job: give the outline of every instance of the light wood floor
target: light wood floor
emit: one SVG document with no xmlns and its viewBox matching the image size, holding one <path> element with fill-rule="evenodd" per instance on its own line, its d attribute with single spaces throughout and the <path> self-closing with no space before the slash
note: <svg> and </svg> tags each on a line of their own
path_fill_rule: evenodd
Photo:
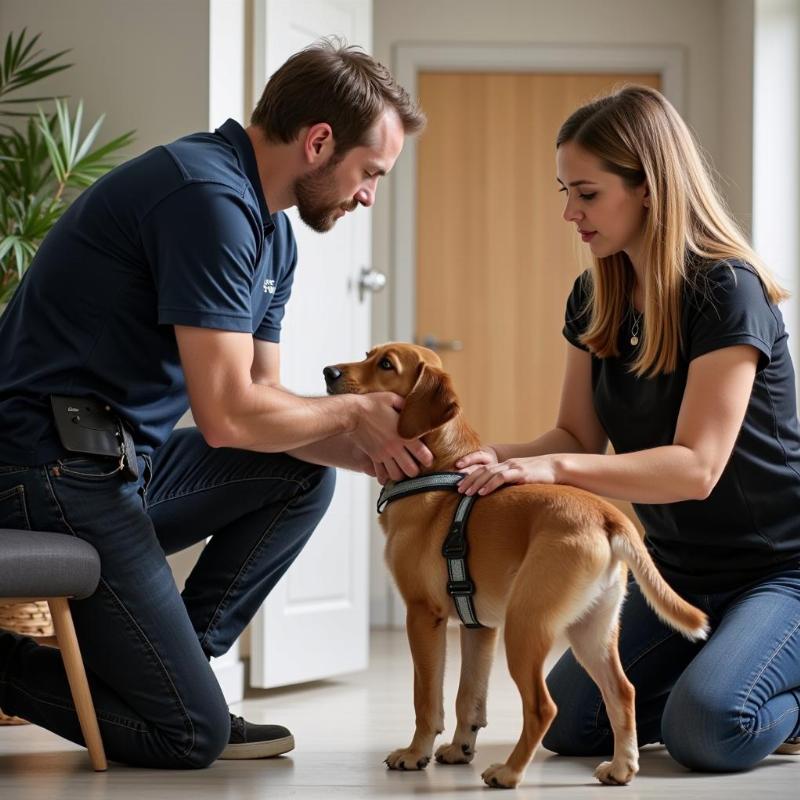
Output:
<svg viewBox="0 0 800 800">
<path fill-rule="evenodd" d="M 107 774 L 90 773 L 86 752 L 34 726 L 0 728 L 0 798 L 11 800 L 135 800 L 183 798 L 218 800 L 286 798 L 325 800 L 332 798 L 418 798 L 426 796 L 443 800 L 487 797 L 479 774 L 489 764 L 504 760 L 520 732 L 519 696 L 507 673 L 502 651 L 498 653 L 489 696 L 489 727 L 482 732 L 475 760 L 469 766 L 443 766 L 433 763 L 421 773 L 388 772 L 382 762 L 389 750 L 408 744 L 412 732 L 411 669 L 404 633 L 380 631 L 373 634 L 371 666 L 367 672 L 289 690 L 255 691 L 232 710 L 256 722 L 276 722 L 291 727 L 298 746 L 288 757 L 263 761 L 217 762 L 208 770 L 189 772 L 131 769 L 112 763 Z M 562 758 L 545 751 L 538 752 L 517 795 L 557 800 L 579 798 L 606 798 L 623 793 L 626 800 L 670 798 L 740 800 L 795 797 L 800 779 L 800 757 L 772 756 L 755 770 L 742 774 L 715 776 L 691 774 L 670 759 L 663 747 L 644 748 L 639 776 L 626 788 L 600 786 L 591 775 L 598 759 Z M 446 725 L 452 733 L 457 679 L 457 633 L 451 632 L 446 687 Z"/>
</svg>

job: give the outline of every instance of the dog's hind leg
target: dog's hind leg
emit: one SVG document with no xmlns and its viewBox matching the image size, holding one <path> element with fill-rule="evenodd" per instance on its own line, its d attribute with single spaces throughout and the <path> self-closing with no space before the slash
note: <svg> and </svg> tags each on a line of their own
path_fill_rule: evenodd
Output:
<svg viewBox="0 0 800 800">
<path fill-rule="evenodd" d="M 621 576 L 608 588 L 603 589 L 596 603 L 578 620 L 568 628 L 567 635 L 576 658 L 600 689 L 614 736 L 614 750 L 612 761 L 600 763 L 594 774 L 602 783 L 620 785 L 629 783 L 638 771 L 638 750 L 635 715 L 635 689 L 625 676 L 619 657 L 618 646 L 619 614 L 625 591 Z"/>
<path fill-rule="evenodd" d="M 587 604 L 587 590 L 597 570 L 592 563 L 593 555 L 572 544 L 565 547 L 559 537 L 540 531 L 530 546 L 515 578 L 507 608 L 504 636 L 509 671 L 520 692 L 523 710 L 523 728 L 518 742 L 504 764 L 494 764 L 483 772 L 482 778 L 491 787 L 512 788 L 518 785 L 535 751 L 556 715 L 557 708 L 548 691 L 544 677 L 544 662 L 556 639 Z M 563 571 L 553 566 L 562 564 L 566 567 Z M 580 563 L 586 564 L 586 570 L 579 570 Z"/>
<path fill-rule="evenodd" d="M 436 752 L 436 761 L 445 764 L 465 764 L 472 761 L 474 755 L 478 729 L 486 726 L 486 702 L 489 676 L 497 639 L 497 628 L 477 628 L 471 629 L 461 626 L 461 670 L 459 687 L 456 704 L 457 726 L 452 743 L 440 746 Z"/>
<path fill-rule="evenodd" d="M 414 703 L 416 715 L 416 729 L 411 743 L 408 747 L 396 750 L 389 754 L 385 760 L 389 769 L 416 770 L 423 769 L 429 764 L 436 735 L 442 732 L 444 727 L 443 690 L 447 618 L 445 614 L 437 614 L 425 603 L 410 603 L 407 610 L 406 626 L 414 667 Z"/>
</svg>

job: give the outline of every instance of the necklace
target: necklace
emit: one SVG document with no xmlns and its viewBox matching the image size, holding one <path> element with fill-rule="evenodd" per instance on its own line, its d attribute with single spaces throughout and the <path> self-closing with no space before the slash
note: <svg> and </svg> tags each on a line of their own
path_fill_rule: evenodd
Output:
<svg viewBox="0 0 800 800">
<path fill-rule="evenodd" d="M 634 346 L 638 345 L 639 341 L 640 324 L 642 319 L 642 313 L 637 314 L 635 310 L 631 306 L 631 312 L 633 320 L 631 327 L 630 345 Z"/>
</svg>

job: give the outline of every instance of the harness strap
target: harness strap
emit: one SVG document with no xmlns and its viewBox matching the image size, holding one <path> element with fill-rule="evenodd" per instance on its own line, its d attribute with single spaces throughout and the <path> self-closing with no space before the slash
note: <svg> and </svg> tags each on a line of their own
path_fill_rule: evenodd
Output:
<svg viewBox="0 0 800 800">
<path fill-rule="evenodd" d="M 470 577 L 467 564 L 468 544 L 466 534 L 466 524 L 476 497 L 464 495 L 458 503 L 449 531 L 442 548 L 442 554 L 447 563 L 448 577 L 447 592 L 453 599 L 457 612 L 464 626 L 470 628 L 479 628 L 484 627 L 478 620 L 474 607 L 473 598 L 475 587 Z M 400 498 L 427 491 L 440 490 L 454 490 L 463 477 L 464 473 L 434 473 L 434 474 L 408 479 L 385 486 L 382 490 L 377 505 L 378 514 L 382 513 L 388 503 Z"/>
<path fill-rule="evenodd" d="M 377 504 L 377 513 L 382 514 L 387 504 L 396 499 L 423 492 L 435 490 L 455 489 L 460 481 L 465 477 L 466 473 L 441 472 L 390 483 L 382 488 Z"/>
</svg>

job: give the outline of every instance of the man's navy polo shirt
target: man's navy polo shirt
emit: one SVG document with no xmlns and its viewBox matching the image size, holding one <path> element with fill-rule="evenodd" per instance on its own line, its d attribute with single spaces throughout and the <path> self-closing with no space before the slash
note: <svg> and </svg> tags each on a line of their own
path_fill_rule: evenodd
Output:
<svg viewBox="0 0 800 800">
<path fill-rule="evenodd" d="M 189 405 L 173 324 L 249 333 L 261 340 L 277 342 L 296 263 L 296 246 L 288 219 L 282 212 L 271 216 L 262 192 L 254 151 L 245 130 L 231 119 L 214 133 L 198 133 L 158 147 L 114 169 L 81 194 L 46 237 L 22 283 L 0 320 L 0 462 L 33 465 L 53 460 L 63 453 L 51 417 L 49 394 L 87 396 L 104 401 L 131 424 L 138 451 L 147 453 L 162 444 Z"/>
</svg>

